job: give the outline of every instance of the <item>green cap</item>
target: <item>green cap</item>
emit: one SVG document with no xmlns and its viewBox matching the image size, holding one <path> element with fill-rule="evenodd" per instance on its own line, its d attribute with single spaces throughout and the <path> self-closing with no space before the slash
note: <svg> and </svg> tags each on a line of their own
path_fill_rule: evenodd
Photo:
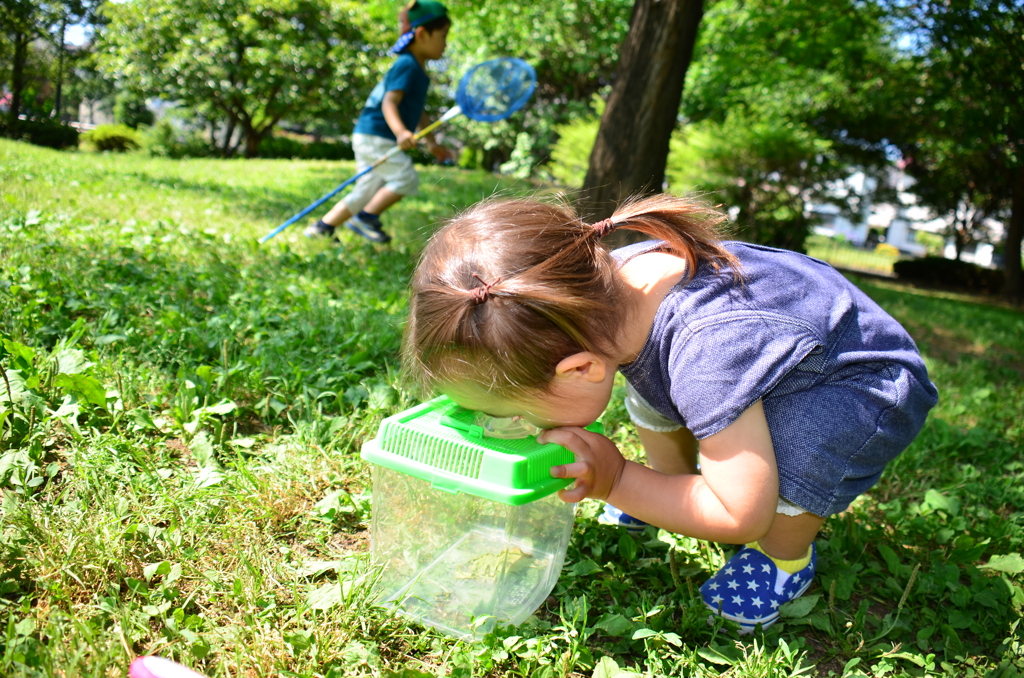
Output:
<svg viewBox="0 0 1024 678">
<path fill-rule="evenodd" d="M 434 0 L 415 0 L 408 9 L 408 19 L 411 30 L 438 18 L 447 16 L 447 10 L 443 4 Z"/>
<path fill-rule="evenodd" d="M 434 0 L 414 0 L 400 13 L 400 36 L 398 40 L 390 49 L 390 53 L 397 54 L 406 49 L 413 42 L 415 29 L 436 19 L 447 16 L 447 11 L 443 4 Z"/>
</svg>

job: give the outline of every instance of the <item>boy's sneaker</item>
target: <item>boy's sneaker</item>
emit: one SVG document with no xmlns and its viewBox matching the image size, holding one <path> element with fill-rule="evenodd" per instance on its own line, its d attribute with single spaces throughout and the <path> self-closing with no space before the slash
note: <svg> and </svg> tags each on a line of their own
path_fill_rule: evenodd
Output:
<svg viewBox="0 0 1024 678">
<path fill-rule="evenodd" d="M 759 623 L 764 630 L 779 619 L 779 607 L 803 594 L 813 581 L 816 565 L 816 549 L 812 542 L 810 563 L 803 569 L 792 575 L 781 570 L 768 556 L 753 548 L 745 547 L 727 561 L 724 567 L 699 588 L 706 606 L 722 617 L 739 623 L 742 635 L 752 632 Z"/>
<path fill-rule="evenodd" d="M 347 228 L 360 235 L 372 241 L 379 243 L 388 243 L 392 238 L 382 230 L 379 220 L 375 222 L 369 221 L 357 215 L 353 215 L 345 224 Z"/>
<path fill-rule="evenodd" d="M 602 524 L 618 526 L 624 527 L 629 532 L 635 534 L 642 533 L 649 524 L 623 512 L 610 504 L 605 503 L 604 511 L 598 518 L 598 522 Z"/>
<path fill-rule="evenodd" d="M 319 220 L 307 227 L 304 232 L 304 236 L 310 238 L 317 238 L 324 237 L 330 239 L 336 239 L 336 228 L 320 220 Z"/>
</svg>

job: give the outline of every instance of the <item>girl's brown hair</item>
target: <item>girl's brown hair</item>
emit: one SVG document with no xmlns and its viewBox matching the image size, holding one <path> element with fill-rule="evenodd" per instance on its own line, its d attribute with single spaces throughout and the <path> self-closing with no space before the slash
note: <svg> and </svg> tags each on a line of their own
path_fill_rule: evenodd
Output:
<svg viewBox="0 0 1024 678">
<path fill-rule="evenodd" d="M 718 271 L 727 266 L 738 273 L 738 262 L 720 243 L 720 226 L 726 219 L 721 212 L 694 200 L 663 194 L 627 202 L 609 220 L 587 225 L 571 207 L 523 199 L 485 201 L 452 219 L 429 240 L 413 277 L 410 310 L 403 349 L 406 372 L 429 393 L 439 386 L 469 379 L 496 395 L 508 397 L 545 392 L 561 359 L 583 350 L 606 356 L 615 355 L 623 321 L 632 315 L 629 294 L 601 237 L 616 228 L 627 228 L 666 242 L 666 249 L 686 261 L 687 281 L 703 263 Z"/>
</svg>

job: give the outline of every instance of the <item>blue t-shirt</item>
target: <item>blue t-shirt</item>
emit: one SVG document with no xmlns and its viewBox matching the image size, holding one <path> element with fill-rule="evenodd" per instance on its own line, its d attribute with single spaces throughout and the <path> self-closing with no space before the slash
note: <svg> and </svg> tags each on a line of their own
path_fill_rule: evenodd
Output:
<svg viewBox="0 0 1024 678">
<path fill-rule="evenodd" d="M 758 399 L 768 400 L 804 387 L 804 373 L 814 373 L 818 383 L 863 364 L 894 363 L 908 370 L 930 395 L 936 393 L 916 345 L 901 325 L 830 265 L 798 253 L 739 242 L 727 242 L 723 244 L 741 263 L 742 283 L 737 283 L 728 267 L 719 273 L 704 263 L 689 282 L 676 284 L 661 303 L 647 341 L 636 359 L 619 369 L 642 397 L 660 413 L 690 429 L 699 440 L 725 429 Z M 613 255 L 621 262 L 659 248 L 662 243 L 650 241 L 619 249 Z"/>
<path fill-rule="evenodd" d="M 401 120 L 408 130 L 414 132 L 418 126 L 424 109 L 430 81 L 428 76 L 412 54 L 406 52 L 399 55 L 383 80 L 373 90 L 367 100 L 355 127 L 354 133 L 365 134 L 396 140 L 395 135 L 387 124 L 382 111 L 382 103 L 386 92 L 399 90 L 403 92 L 403 98 L 398 107 Z"/>
</svg>

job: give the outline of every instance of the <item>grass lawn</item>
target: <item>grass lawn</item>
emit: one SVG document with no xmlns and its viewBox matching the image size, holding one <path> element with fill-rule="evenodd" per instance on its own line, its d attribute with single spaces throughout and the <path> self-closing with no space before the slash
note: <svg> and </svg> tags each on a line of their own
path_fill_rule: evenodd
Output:
<svg viewBox="0 0 1024 678">
<path fill-rule="evenodd" d="M 881 251 L 868 250 L 856 247 L 848 243 L 842 243 L 824 236 L 811 234 L 805 243 L 808 255 L 825 261 L 840 269 L 885 275 L 893 275 L 893 264 L 900 259 L 900 254 Z"/>
<path fill-rule="evenodd" d="M 168 160 L 131 156 L 60 153 L 0 139 L 0 362 L 7 376 L 0 393 L 0 676 L 121 676 L 134 655 L 161 653 L 212 676 L 394 677 L 555 676 L 1016 676 L 1024 669 L 1024 456 L 1024 313 L 866 278 L 855 282 L 908 328 L 923 351 L 942 398 L 915 444 L 887 469 L 881 483 L 843 514 L 830 518 L 819 541 L 819 578 L 805 596 L 787 607 L 784 620 L 765 632 L 741 638 L 731 626 L 709 625 L 697 589 L 732 550 L 652 529 L 637 537 L 597 524 L 598 502 L 581 503 L 566 564 L 553 595 L 531 620 L 470 643 L 444 638 L 373 605 L 373 569 L 368 561 L 369 475 L 357 452 L 383 417 L 412 404 L 396 380 L 397 358 L 408 278 L 422 245 L 439 220 L 495 191 L 520 195 L 533 187 L 479 172 L 423 168 L 421 194 L 388 212 L 385 224 L 396 240 L 385 248 L 345 235 L 338 246 L 303 241 L 299 224 L 262 247 L 254 241 L 352 173 L 351 162 Z M 604 419 L 609 434 L 632 455 L 640 456 L 624 408 L 614 400 Z"/>
</svg>

